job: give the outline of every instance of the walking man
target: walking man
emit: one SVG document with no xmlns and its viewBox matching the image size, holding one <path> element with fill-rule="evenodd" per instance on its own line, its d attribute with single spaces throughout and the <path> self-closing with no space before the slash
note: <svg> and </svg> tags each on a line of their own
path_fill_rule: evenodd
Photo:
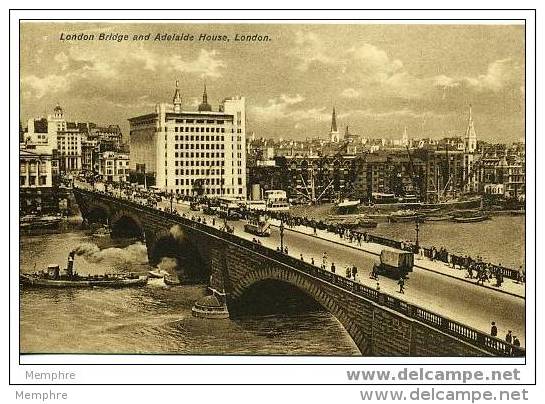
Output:
<svg viewBox="0 0 545 404">
<path fill-rule="evenodd" d="M 405 281 L 403 277 L 400 277 L 399 282 L 398 280 L 399 289 L 399 293 L 405 294 L 404 293 L 404 289 Z"/>
<path fill-rule="evenodd" d="M 491 333 L 490 331 L 491 336 L 496 337 L 498 331 L 494 321 L 491 324 Z"/>
<path fill-rule="evenodd" d="M 508 330 L 508 332 L 505 338 L 506 342 L 510 344 L 512 343 L 512 331 L 510 330 Z"/>
</svg>

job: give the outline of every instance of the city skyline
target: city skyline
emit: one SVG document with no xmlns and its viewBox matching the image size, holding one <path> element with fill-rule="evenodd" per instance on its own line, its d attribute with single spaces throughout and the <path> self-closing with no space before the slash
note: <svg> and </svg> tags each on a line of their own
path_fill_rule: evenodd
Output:
<svg viewBox="0 0 545 404">
<path fill-rule="evenodd" d="M 400 138 L 406 126 L 411 138 L 455 136 L 463 135 L 467 124 L 467 105 L 472 104 L 478 140 L 510 143 L 524 138 L 524 26 L 504 25 L 321 25 L 77 24 L 22 23 L 21 39 L 25 46 L 21 50 L 21 118 L 24 126 L 29 118 L 47 116 L 58 102 L 66 109 L 68 119 L 120 125 L 127 137 L 128 118 L 148 110 L 159 102 L 171 103 L 175 80 L 179 80 L 185 110 L 197 109 L 205 81 L 210 102 L 215 110 L 220 100 L 231 95 L 245 95 L 248 105 L 248 133 L 255 132 L 258 137 L 303 139 L 310 137 L 328 137 L 332 107 L 336 108 L 340 133 L 348 124 L 351 131 L 365 137 Z M 203 33 L 234 38 L 237 33 L 269 35 L 270 41 L 243 43 L 232 41 L 153 41 L 155 33 L 199 35 Z M 60 34 L 118 33 L 131 35 L 151 33 L 150 41 L 60 41 Z"/>
</svg>

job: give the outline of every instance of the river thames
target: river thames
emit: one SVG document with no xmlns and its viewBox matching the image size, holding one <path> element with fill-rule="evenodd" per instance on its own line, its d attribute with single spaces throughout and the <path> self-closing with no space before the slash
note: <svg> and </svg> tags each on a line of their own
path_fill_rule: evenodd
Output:
<svg viewBox="0 0 545 404">
<path fill-rule="evenodd" d="M 169 287 L 158 281 L 152 280 L 143 288 L 76 290 L 21 290 L 21 353 L 152 353 L 258 355 L 358 355 L 359 351 L 339 322 L 327 312 L 318 310 L 283 314 L 256 314 L 242 315 L 233 320 L 207 320 L 192 317 L 191 308 L 195 301 L 206 294 L 205 285 L 193 285 Z M 143 272 L 148 271 L 146 245 L 128 240 L 112 242 L 108 237 L 93 237 L 79 231 L 71 233 L 26 237 L 21 242 L 21 268 L 23 272 L 32 272 L 51 263 L 60 263 L 62 268 L 69 252 L 75 248 L 88 251 L 83 255 L 76 257 L 76 269 L 80 274 L 124 271 Z"/>
<path fill-rule="evenodd" d="M 285 304 L 278 312 L 255 312 L 238 315 L 235 319 L 211 321 L 192 317 L 191 308 L 194 302 L 207 293 L 204 285 L 165 286 L 161 280 L 151 280 L 146 287 L 130 289 L 56 290 L 21 290 L 20 336 L 21 353 L 144 353 L 256 355 L 359 355 L 359 351 L 339 322 L 332 315 L 315 307 L 302 309 L 302 304 L 296 297 L 284 296 Z M 24 273 L 39 270 L 53 263 L 64 266 L 69 252 L 77 248 L 80 253 L 76 258 L 76 270 L 80 273 L 131 272 L 146 273 L 149 269 L 145 244 L 132 240 L 112 240 L 108 237 L 95 237 L 78 230 L 69 233 L 34 236 L 24 236 L 21 240 L 21 269 Z M 514 267 L 524 264 L 524 217 L 506 216 L 475 224 L 432 223 L 421 226 L 421 241 L 425 245 L 445 246 L 454 252 L 481 255 L 492 262 Z M 380 224 L 372 233 L 403 239 L 414 239 L 414 223 Z"/>
</svg>

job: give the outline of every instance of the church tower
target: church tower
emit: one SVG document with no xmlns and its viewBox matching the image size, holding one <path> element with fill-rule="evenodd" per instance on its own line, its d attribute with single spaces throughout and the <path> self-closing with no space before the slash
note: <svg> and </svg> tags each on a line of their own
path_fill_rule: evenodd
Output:
<svg viewBox="0 0 545 404">
<path fill-rule="evenodd" d="M 336 115 L 335 107 L 333 107 L 332 115 L 331 128 L 329 135 L 330 137 L 330 141 L 333 143 L 338 143 L 339 141 L 339 132 L 337 128 Z"/>
<path fill-rule="evenodd" d="M 407 131 L 407 127 L 405 125 L 404 132 L 402 138 L 402 145 L 404 146 L 408 146 L 409 144 L 409 140 Z"/>
<path fill-rule="evenodd" d="M 211 105 L 208 104 L 207 99 L 207 92 L 206 83 L 204 83 L 204 89 L 202 98 L 202 102 L 198 107 L 198 111 L 212 111 L 212 109 Z"/>
<path fill-rule="evenodd" d="M 465 135 L 464 141 L 465 151 L 468 153 L 472 153 L 476 151 L 477 147 L 477 139 L 473 121 L 472 116 L 472 106 L 470 103 L 469 107 L 469 111 L 468 124 Z"/>
<path fill-rule="evenodd" d="M 176 86 L 175 93 L 173 99 L 174 112 L 177 113 L 181 113 L 182 111 L 182 98 L 179 89 L 179 82 L 180 81 L 176 80 Z"/>
</svg>

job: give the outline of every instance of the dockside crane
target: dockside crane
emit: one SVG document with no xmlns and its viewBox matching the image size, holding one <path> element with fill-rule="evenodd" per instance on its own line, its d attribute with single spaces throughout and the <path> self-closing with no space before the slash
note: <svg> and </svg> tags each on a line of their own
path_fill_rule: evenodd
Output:
<svg viewBox="0 0 545 404">
<path fill-rule="evenodd" d="M 420 200 L 422 200 L 422 189 L 423 191 L 422 183 L 422 179 L 419 174 L 415 172 L 413 160 L 410 152 L 410 148 L 409 145 L 406 145 L 407 154 L 409 159 L 411 173 L 411 177 L 413 185 L 417 191 Z"/>
</svg>

